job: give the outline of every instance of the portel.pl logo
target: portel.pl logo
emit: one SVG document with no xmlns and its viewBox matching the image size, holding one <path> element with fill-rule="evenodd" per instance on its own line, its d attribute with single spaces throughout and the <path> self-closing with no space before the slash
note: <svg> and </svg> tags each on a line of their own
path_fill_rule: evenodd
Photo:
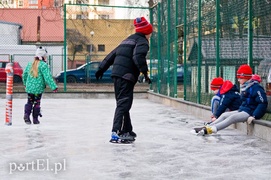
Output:
<svg viewBox="0 0 271 180">
<path fill-rule="evenodd" d="M 49 171 L 55 173 L 53 174 L 57 174 L 61 171 L 65 171 L 66 169 L 66 161 L 65 159 L 61 160 L 58 162 L 52 162 L 48 159 L 37 159 L 30 162 L 10 162 L 9 165 L 9 174 L 12 174 L 16 172 L 36 171 Z"/>
</svg>

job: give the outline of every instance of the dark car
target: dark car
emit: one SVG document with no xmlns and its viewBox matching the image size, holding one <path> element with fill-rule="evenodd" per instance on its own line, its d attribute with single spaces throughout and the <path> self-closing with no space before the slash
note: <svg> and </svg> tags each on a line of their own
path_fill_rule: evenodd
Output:
<svg viewBox="0 0 271 180">
<path fill-rule="evenodd" d="M 70 69 L 66 71 L 66 82 L 69 83 L 79 83 L 81 82 L 86 83 L 88 79 L 89 81 L 87 82 L 108 82 L 113 82 L 111 77 L 112 67 L 112 66 L 105 72 L 104 73 L 102 79 L 101 79 L 98 81 L 96 79 L 95 74 L 98 69 L 100 62 L 89 62 L 89 66 L 87 66 L 87 63 L 75 69 Z M 61 72 L 57 74 L 55 78 L 57 82 L 64 82 L 64 71 L 61 71 Z M 88 75 L 87 72 L 89 72 L 90 73 Z M 89 68 L 89 71 L 88 70 Z"/>
<path fill-rule="evenodd" d="M 178 64 L 177 67 L 177 82 L 183 82 L 184 80 L 184 66 L 182 64 Z M 186 80 L 190 81 L 191 77 L 191 68 L 189 67 L 187 67 Z"/>
<path fill-rule="evenodd" d="M 23 70 L 19 63 L 17 62 L 13 62 L 13 74 L 14 72 L 13 81 L 15 83 L 20 83 L 22 82 L 22 78 Z M 6 78 L 7 79 L 5 70 L 6 66 L 9 62 L 0 60 L 0 82 L 6 82 Z"/>
<path fill-rule="evenodd" d="M 179 83 L 184 81 L 184 66 L 181 64 L 177 64 L 177 82 Z M 153 72 L 151 77 L 150 78 L 155 82 L 157 79 L 157 74 L 158 76 L 157 72 L 158 74 L 157 68 L 152 68 L 152 70 Z M 145 82 L 145 78 L 144 78 L 143 74 L 141 74 L 138 79 L 138 82 Z M 187 74 L 187 79 L 190 79 L 191 77 L 191 70 L 189 67 L 187 72 L 186 76 Z M 174 78 L 172 77 L 174 72 L 173 73 L 173 69 L 171 69 L 170 74 L 170 78 Z M 167 69 L 165 68 L 164 74 L 167 75 Z"/>
</svg>

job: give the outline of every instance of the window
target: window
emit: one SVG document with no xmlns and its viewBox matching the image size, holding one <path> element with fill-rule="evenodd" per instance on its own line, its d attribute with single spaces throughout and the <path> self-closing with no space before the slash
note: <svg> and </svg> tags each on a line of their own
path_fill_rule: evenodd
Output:
<svg viewBox="0 0 271 180">
<path fill-rule="evenodd" d="M 98 0 L 98 5 L 109 5 L 109 0 Z"/>
<path fill-rule="evenodd" d="M 18 5 L 19 7 L 23 7 L 23 1 L 21 1 L 23 0 L 19 1 Z"/>
<path fill-rule="evenodd" d="M 99 67 L 99 63 L 92 63 L 91 66 L 90 70 L 92 71 L 96 71 Z"/>
<path fill-rule="evenodd" d="M 34 5 L 35 6 L 31 5 L 33 6 L 29 6 L 29 8 L 36 9 L 38 9 L 38 6 Z"/>
<path fill-rule="evenodd" d="M 104 52 L 105 50 L 105 45 L 103 44 L 99 44 L 98 47 L 98 51 L 100 52 Z"/>
<path fill-rule="evenodd" d="M 87 51 L 91 53 L 92 52 L 94 51 L 94 45 L 92 44 L 88 45 L 87 46 Z"/>
<path fill-rule="evenodd" d="M 77 14 L 76 17 L 76 19 L 82 19 L 82 15 L 81 14 Z"/>
<path fill-rule="evenodd" d="M 30 0 L 29 3 L 30 4 L 38 4 L 38 0 Z"/>
<path fill-rule="evenodd" d="M 99 15 L 99 17 L 98 15 L 99 19 L 109 19 L 109 15 Z"/>
</svg>

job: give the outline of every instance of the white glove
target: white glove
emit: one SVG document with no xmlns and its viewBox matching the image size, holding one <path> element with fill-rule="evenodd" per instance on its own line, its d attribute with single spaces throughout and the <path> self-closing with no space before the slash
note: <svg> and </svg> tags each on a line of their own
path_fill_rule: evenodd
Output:
<svg viewBox="0 0 271 180">
<path fill-rule="evenodd" d="M 250 125 L 251 124 L 254 119 L 255 121 L 255 117 L 251 116 L 249 118 L 248 116 L 247 123 Z"/>
</svg>

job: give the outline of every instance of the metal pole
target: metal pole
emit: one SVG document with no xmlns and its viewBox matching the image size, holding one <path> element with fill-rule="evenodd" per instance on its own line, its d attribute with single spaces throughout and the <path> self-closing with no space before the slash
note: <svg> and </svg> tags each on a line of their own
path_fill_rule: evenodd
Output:
<svg viewBox="0 0 271 180">
<path fill-rule="evenodd" d="M 153 73 L 153 68 L 152 64 L 154 61 L 152 63 L 153 57 L 153 51 L 152 46 L 153 48 L 153 41 L 151 37 L 150 39 L 150 43 L 149 41 L 150 46 L 150 50 L 149 52 L 150 56 L 149 69 L 150 67 L 149 71 L 151 80 L 153 80 L 153 75 L 152 71 Z M 150 16 L 150 22 L 153 26 L 153 8 L 152 6 L 149 10 Z M 150 89 L 154 89 L 151 87 L 153 87 L 151 83 L 150 85 Z"/>
<path fill-rule="evenodd" d="M 7 75 L 6 84 L 6 115 L 5 124 L 8 125 L 12 125 L 12 104 L 13 88 L 13 63 L 8 63 L 6 66 L 5 71 Z"/>
<path fill-rule="evenodd" d="M 187 43 L 186 39 L 187 31 L 187 21 L 186 6 L 186 0 L 184 0 L 184 27 L 183 25 L 184 29 L 184 53 L 183 52 L 184 56 L 183 58 L 184 62 L 184 77 L 188 76 L 187 75 L 187 72 L 186 69 L 187 71 L 186 57 L 187 59 L 186 55 L 187 57 L 186 53 Z M 186 80 L 184 80 L 184 100 L 186 100 L 186 84 L 187 86 Z"/>
<path fill-rule="evenodd" d="M 252 68 L 253 64 L 253 33 L 252 20 L 253 16 L 252 7 L 252 0 L 248 0 L 248 63 Z"/>
<path fill-rule="evenodd" d="M 220 75 L 220 70 L 219 72 L 220 66 L 220 45 L 219 41 L 220 29 L 220 0 L 216 0 L 216 77 L 219 77 Z"/>
<path fill-rule="evenodd" d="M 161 3 L 158 3 L 158 14 L 157 12 L 158 16 L 157 19 L 158 23 L 157 27 L 158 41 L 157 48 L 158 46 L 158 70 L 157 68 L 158 72 L 158 82 L 157 80 L 158 85 L 157 83 L 158 89 L 158 93 L 162 92 L 161 91 L 161 68 L 160 70 L 161 66 L 161 41 L 162 43 L 161 36 Z"/>
<path fill-rule="evenodd" d="M 64 65 L 64 92 L 65 92 L 67 91 L 66 86 L 66 81 L 67 83 L 66 78 L 66 61 L 67 51 L 66 53 L 67 49 L 67 46 L 66 37 L 67 39 L 66 34 L 66 4 L 64 4 L 64 11 L 63 9 L 64 13 L 64 59 L 63 57 Z"/>
<path fill-rule="evenodd" d="M 177 28 L 178 20 L 178 0 L 175 0 L 175 24 L 176 26 L 174 30 L 174 38 L 175 36 L 174 41 L 174 93 L 173 93 L 175 98 L 177 98 L 178 94 L 177 93 L 177 66 L 178 50 L 178 42 L 177 44 L 178 36 L 178 26 Z"/>
<path fill-rule="evenodd" d="M 201 0 L 199 0 L 198 3 L 199 3 L 198 8 L 198 74 L 197 79 L 198 77 L 197 85 L 198 83 L 197 99 L 197 103 L 200 104 L 201 102 L 201 67 L 202 63 L 201 54 L 202 45 L 201 40 Z"/>
<path fill-rule="evenodd" d="M 170 41 L 171 43 L 170 38 L 171 37 L 170 28 L 171 22 L 170 13 L 171 15 L 170 10 L 170 0 L 167 0 L 167 6 L 168 4 L 167 9 L 167 96 L 170 96 L 170 85 L 169 87 L 170 81 L 170 52 L 171 54 L 170 49 Z"/>
</svg>

